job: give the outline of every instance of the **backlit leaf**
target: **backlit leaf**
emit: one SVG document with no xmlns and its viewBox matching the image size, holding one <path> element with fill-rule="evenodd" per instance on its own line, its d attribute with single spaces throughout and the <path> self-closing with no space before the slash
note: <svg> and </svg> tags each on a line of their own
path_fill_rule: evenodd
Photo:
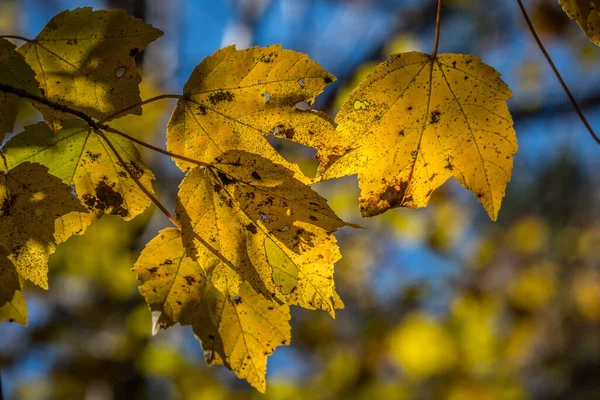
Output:
<svg viewBox="0 0 600 400">
<path fill-rule="evenodd" d="M 62 217 L 57 224 L 57 239 L 60 243 L 73 233 L 82 233 L 92 221 L 103 213 L 122 216 L 125 220 L 130 220 L 141 213 L 151 204 L 151 200 L 142 192 L 101 137 L 92 130 L 83 120 L 69 120 L 64 122 L 64 128 L 56 135 L 43 123 L 27 126 L 24 131 L 13 138 L 5 145 L 4 150 L 10 168 L 26 161 L 39 163 L 48 167 L 50 173 L 58 177 L 66 184 L 73 185 L 78 196 L 86 207 L 91 211 L 92 215 L 70 215 Z M 110 133 L 105 133 L 142 184 L 152 191 L 153 174 L 144 164 L 135 146 L 128 140 Z"/>
<path fill-rule="evenodd" d="M 51 20 L 38 35 L 35 40 L 22 46 L 19 51 L 36 73 L 43 95 L 50 100 L 84 112 L 95 118 L 102 118 L 131 105 L 141 101 L 138 86 L 141 81 L 141 76 L 138 71 L 133 57 L 150 43 L 162 35 L 161 31 L 133 17 L 127 15 L 124 10 L 102 10 L 94 11 L 89 7 L 59 13 Z M 37 104 L 46 120 L 56 132 L 60 129 L 60 121 L 74 116 Z M 141 108 L 135 108 L 129 113 L 141 114 Z"/>
<path fill-rule="evenodd" d="M 57 178 L 49 174 L 47 168 L 37 164 L 23 163 L 8 171 L 7 175 L 0 173 L 0 245 L 9 251 L 8 259 L 12 261 L 20 278 L 29 280 L 46 290 L 48 286 L 47 275 L 49 255 L 55 251 L 56 244 L 54 238 L 55 221 L 57 217 L 76 211 L 81 212 L 86 210 L 71 193 L 71 189 Z"/>
<path fill-rule="evenodd" d="M 559 0 L 559 2 L 570 19 L 575 20 L 580 27 L 595 44 L 600 46 L 600 1 L 596 0 Z"/>
<path fill-rule="evenodd" d="M 231 293 L 225 287 L 223 292 L 214 285 L 208 277 L 207 267 L 188 257 L 179 231 L 175 229 L 165 229 L 147 245 L 136 264 L 134 269 L 142 283 L 140 290 L 153 312 L 165 313 L 165 319 L 185 325 L 192 325 L 195 333 L 200 338 L 207 361 L 211 365 L 222 364 L 234 371 L 238 377 L 245 379 L 260 391 L 265 392 L 265 379 L 267 359 L 278 345 L 286 345 L 290 343 L 289 306 L 281 305 L 256 293 L 248 283 L 241 284 L 237 293 Z"/>
<path fill-rule="evenodd" d="M 26 302 L 22 291 L 18 290 L 14 294 L 13 298 L 0 307 L 0 323 L 5 322 L 14 322 L 23 325 L 28 325 L 28 315 L 26 306 Z"/>
<path fill-rule="evenodd" d="M 210 162 L 216 157 L 229 150 L 242 150 L 262 156 L 291 168 L 301 176 L 298 167 L 285 161 L 263 137 L 267 134 L 295 141 L 318 148 L 335 134 L 332 123 L 324 113 L 309 110 L 301 111 L 295 104 L 302 102 L 312 104 L 316 96 L 335 78 L 305 54 L 283 49 L 278 45 L 261 48 L 255 47 L 244 50 L 236 50 L 234 46 L 227 47 L 204 59 L 196 68 L 184 87 L 184 99 L 179 100 L 169 123 L 167 134 L 167 146 L 170 151 L 201 161 Z M 173 160 L 184 170 L 195 165 L 178 159 Z"/>
<path fill-rule="evenodd" d="M 0 38 L 0 84 L 9 85 L 14 88 L 24 90 L 29 93 L 36 95 L 40 94 L 37 81 L 32 70 L 21 55 L 15 50 L 15 46 L 5 39 Z M 0 90 L 0 144 L 3 141 L 5 134 L 12 131 L 15 117 L 18 110 L 19 100 L 18 96 L 14 94 L 5 93 Z"/>
<path fill-rule="evenodd" d="M 8 251 L 4 248 L 0 246 L 0 323 L 5 322 L 16 322 L 23 325 L 27 325 L 27 312 L 23 296 L 20 290 L 21 286 L 18 277 L 17 273 L 13 264 L 8 258 Z"/>
<path fill-rule="evenodd" d="M 196 168 L 189 172 L 180 187 L 176 211 L 182 223 L 184 240 L 190 254 L 195 255 L 207 268 L 209 276 L 221 291 L 227 285 L 229 291 L 235 291 L 241 282 L 234 283 L 230 280 L 221 276 L 221 271 L 227 264 L 252 285 L 255 290 L 266 295 L 273 295 L 288 303 L 311 309 L 322 309 L 334 315 L 336 294 L 333 279 L 334 263 L 341 258 L 333 232 L 346 224 L 335 215 L 324 199 L 306 185 L 294 178 L 293 172 L 260 156 L 244 152 L 232 151 L 226 153 L 213 164 L 217 169 L 217 173 L 205 168 Z M 207 245 L 215 248 L 213 253 L 204 251 Z M 215 251 L 221 258 L 214 256 Z"/>
<path fill-rule="evenodd" d="M 517 150 L 516 136 L 506 102 L 511 96 L 511 92 L 495 70 L 481 62 L 479 58 L 469 55 L 443 54 L 432 60 L 428 54 L 412 52 L 392 56 L 378 67 L 349 97 L 336 119 L 341 140 L 348 141 L 354 150 L 347 153 L 324 174 L 325 179 L 358 173 L 361 190 L 360 204 L 362 216 L 373 216 L 399 206 L 416 208 L 426 206 L 433 191 L 453 175 L 466 188 L 473 192 L 494 221 L 497 217 L 507 183 L 510 179 L 514 154 Z"/>
</svg>

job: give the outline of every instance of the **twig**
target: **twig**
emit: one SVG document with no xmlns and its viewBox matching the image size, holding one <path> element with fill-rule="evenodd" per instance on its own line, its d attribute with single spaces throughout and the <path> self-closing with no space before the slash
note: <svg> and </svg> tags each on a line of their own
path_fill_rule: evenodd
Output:
<svg viewBox="0 0 600 400">
<path fill-rule="evenodd" d="M 56 110 L 76 116 L 87 122 L 89 126 L 96 130 L 103 130 L 120 135 L 140 145 L 162 154 L 201 166 L 210 166 L 210 164 L 202 162 L 174 153 L 167 151 L 135 138 L 125 133 L 111 127 L 103 122 L 111 118 L 110 116 L 100 121 L 95 121 L 93 118 L 82 112 L 54 102 L 42 97 L 30 93 L 24 90 L 12 87 L 4 84 L 0 84 L 0 91 L 14 94 L 18 96 L 23 97 L 48 106 Z M 145 104 L 164 98 L 180 98 L 183 96 L 167 94 L 149 99 L 115 113 L 112 117 L 119 115 L 137 106 Z"/>
<path fill-rule="evenodd" d="M 126 113 L 131 110 L 161 99 L 180 99 L 185 96 L 173 94 L 164 94 L 162 95 L 156 96 L 137 103 L 127 107 L 112 114 L 100 120 L 98 123 L 101 124 L 111 121 L 116 118 Z"/>
<path fill-rule="evenodd" d="M 0 35 L 0 38 L 9 39 L 13 39 L 20 40 L 28 42 L 35 42 L 35 40 L 26 38 L 26 37 L 15 35 Z"/>
<path fill-rule="evenodd" d="M 136 184 L 151 200 L 160 210 L 177 228 L 177 229 L 181 230 L 181 224 L 177 220 L 156 197 L 141 183 L 137 177 L 129 167 L 123 159 L 112 143 L 102 131 L 98 129 L 94 129 L 95 133 L 101 137 L 105 141 L 117 158 L 130 177 L 133 179 Z"/>
<path fill-rule="evenodd" d="M 152 145 L 136 138 L 118 130 L 109 126 L 102 126 L 104 130 L 121 136 L 144 147 L 148 148 L 159 153 L 175 158 L 192 163 L 199 166 L 210 167 L 212 166 L 208 163 L 199 161 L 174 153 L 168 151 Z"/>
<path fill-rule="evenodd" d="M 436 19 L 435 36 L 434 43 L 434 47 L 431 56 L 432 59 L 435 59 L 437 55 L 438 51 L 440 36 L 441 19 L 443 0 L 438 0 L 437 14 Z"/>
<path fill-rule="evenodd" d="M 7 85 L 3 84 L 0 84 L 0 91 L 14 94 L 20 97 L 23 97 L 48 106 L 56 110 L 76 116 L 87 122 L 91 127 L 96 129 L 100 129 L 101 127 L 93 118 L 82 112 L 71 108 L 67 106 L 57 103 L 40 96 L 32 94 L 24 90 Z"/>
<path fill-rule="evenodd" d="M 584 115 L 580 107 L 562 77 L 538 35 L 528 14 L 521 0 L 516 0 L 519 6 L 534 39 L 542 52 L 563 89 L 567 95 L 575 110 L 590 134 L 595 141 L 600 145 L 600 138 L 596 134 Z"/>
</svg>

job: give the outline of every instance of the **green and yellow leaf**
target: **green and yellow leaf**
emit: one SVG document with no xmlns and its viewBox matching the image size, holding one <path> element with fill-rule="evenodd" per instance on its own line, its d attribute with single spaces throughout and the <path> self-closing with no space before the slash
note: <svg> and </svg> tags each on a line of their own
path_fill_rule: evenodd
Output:
<svg viewBox="0 0 600 400">
<path fill-rule="evenodd" d="M 279 345 L 289 345 L 291 337 L 289 321 L 290 317 L 289 306 L 279 304 L 255 292 L 249 283 L 241 284 L 236 294 L 218 289 L 208 277 L 206 266 L 199 263 L 188 256 L 179 231 L 175 229 L 165 229 L 147 245 L 136 264 L 134 269 L 142 283 L 140 290 L 153 312 L 164 313 L 167 320 L 185 325 L 191 325 L 201 342 L 209 365 L 224 365 L 236 373 L 239 378 L 244 379 L 263 393 L 266 386 L 265 379 L 267 359 Z"/>
<path fill-rule="evenodd" d="M 64 184 L 73 185 L 78 197 L 90 212 L 82 215 L 78 213 L 61 217 L 57 223 L 56 240 L 60 243 L 73 234 L 81 234 L 92 222 L 103 214 L 119 215 L 126 220 L 130 220 L 143 212 L 151 204 L 151 200 L 140 189 L 103 139 L 82 120 L 66 120 L 60 132 L 56 135 L 43 123 L 27 126 L 24 131 L 13 138 L 3 147 L 10 168 L 27 161 L 42 164 L 49 168 L 49 172 L 61 179 Z M 135 146 L 128 140 L 112 133 L 104 133 L 117 149 L 131 171 L 135 173 L 138 180 L 151 191 L 154 175 L 144 164 Z"/>
<path fill-rule="evenodd" d="M 21 285 L 17 273 L 13 264 L 8 258 L 8 252 L 4 247 L 0 246 L 0 323 L 5 322 L 15 322 L 23 325 L 27 325 L 27 311 L 24 299 L 21 290 Z"/>
<path fill-rule="evenodd" d="M 600 46 L 600 1 L 596 0 L 559 0 L 559 2 L 570 19 L 575 20 L 580 27 L 585 33 L 595 44 Z"/>
<path fill-rule="evenodd" d="M 63 183 L 56 177 L 49 174 L 47 168 L 41 165 L 29 163 L 23 163 L 11 169 L 7 174 L 0 174 L 0 245 L 8 251 L 8 259 L 13 263 L 19 277 L 28 280 L 45 289 L 48 287 L 47 273 L 48 269 L 48 257 L 55 251 L 56 243 L 54 238 L 55 220 L 59 217 L 74 212 L 82 212 L 86 210 L 71 192 L 71 188 Z"/>
<path fill-rule="evenodd" d="M 35 72 L 43 95 L 50 100 L 86 113 L 92 117 L 100 119 L 141 101 L 138 86 L 141 81 L 141 76 L 138 71 L 133 57 L 150 43 L 162 35 L 161 31 L 138 19 L 127 15 L 124 10 L 102 10 L 92 11 L 91 6 L 59 13 L 46 25 L 33 42 L 27 43 L 18 49 Z M 75 117 L 39 104 L 38 107 L 53 130 L 58 132 L 62 120 Z M 139 106 L 129 112 L 140 115 L 142 110 Z"/>
<path fill-rule="evenodd" d="M 463 186 L 473 192 L 493 220 L 497 217 L 513 165 L 513 156 L 517 151 L 517 142 L 512 120 L 506 102 L 513 95 L 498 73 L 473 55 L 443 54 L 434 59 L 426 54 L 411 52 L 392 56 L 388 61 L 381 64 L 351 94 L 336 118 L 340 140 L 348 143 L 353 150 L 345 154 L 322 175 L 326 179 L 358 173 L 361 191 L 360 204 L 362 216 L 374 216 L 396 207 L 425 207 L 433 191 L 451 177 L 455 177 Z"/>
<path fill-rule="evenodd" d="M 6 302 L 4 305 L 0 306 L 0 323 L 4 322 L 17 323 L 26 326 L 28 323 L 28 315 L 26 305 L 26 301 L 23 294 L 21 290 L 16 290 L 11 300 Z"/>
<path fill-rule="evenodd" d="M 250 282 L 256 291 L 267 296 L 273 295 L 286 303 L 312 309 L 322 309 L 334 316 L 336 306 L 336 295 L 333 279 L 334 265 L 341 257 L 333 232 L 346 225 L 329 207 L 326 201 L 308 186 L 294 178 L 293 172 L 260 156 L 240 151 L 231 151 L 219 157 L 213 165 L 217 172 L 206 168 L 196 168 L 189 172 L 180 186 L 176 210 L 183 227 L 183 235 L 189 254 L 198 257 L 199 262 L 207 266 L 207 274 L 219 289 L 235 292 L 243 280 Z M 233 268 L 242 279 L 234 283 L 222 275 L 223 268 Z M 208 247 L 213 248 L 211 252 L 204 251 Z"/>
<path fill-rule="evenodd" d="M 278 45 L 261 48 L 255 47 L 244 50 L 237 50 L 232 46 L 219 50 L 202 61 L 195 69 L 184 88 L 184 99 L 179 100 L 169 123 L 167 134 L 167 148 L 172 152 L 209 163 L 216 157 L 229 150 L 241 150 L 260 155 L 294 170 L 299 177 L 303 177 L 297 165 L 292 165 L 273 149 L 263 135 L 270 135 L 296 141 L 317 148 L 328 139 L 334 137 L 335 133 L 332 122 L 324 113 L 308 110 L 303 111 L 296 107 L 296 103 L 305 102 L 312 105 L 316 96 L 335 78 L 305 54 L 283 49 Z M 195 166 L 179 159 L 173 159 L 182 170 Z"/>
<path fill-rule="evenodd" d="M 22 90 L 35 95 L 40 95 L 40 93 L 34 73 L 25 60 L 15 49 L 14 45 L 6 39 L 0 38 L 0 85 L 8 85 L 14 88 Z M 0 144 L 3 141 L 5 134 L 12 131 L 19 104 L 19 97 L 14 94 L 2 92 L 0 87 Z"/>
</svg>

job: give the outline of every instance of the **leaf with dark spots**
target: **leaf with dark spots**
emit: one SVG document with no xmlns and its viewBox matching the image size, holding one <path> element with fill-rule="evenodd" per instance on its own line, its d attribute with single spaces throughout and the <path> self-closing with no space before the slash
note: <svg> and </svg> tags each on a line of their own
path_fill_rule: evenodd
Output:
<svg viewBox="0 0 600 400">
<path fill-rule="evenodd" d="M 86 212 L 85 208 L 73 194 L 71 188 L 63 183 L 56 177 L 49 174 L 47 168 L 38 164 L 24 162 L 13 168 L 9 169 L 6 174 L 0 172 L 0 247 L 8 250 L 8 259 L 12 262 L 17 273 L 21 279 L 28 280 L 45 289 L 48 288 L 47 272 L 48 268 L 48 257 L 55 251 L 56 243 L 54 236 L 56 219 L 74 212 Z"/>
<path fill-rule="evenodd" d="M 501 79 L 500 74 L 475 56 L 456 54 L 440 54 L 432 58 L 429 54 L 410 52 L 391 56 L 389 60 L 381 64 L 352 92 L 336 117 L 339 141 L 347 144 L 348 151 L 321 175 L 324 180 L 358 173 L 361 194 L 360 199 L 362 216 L 378 215 L 393 207 L 423 207 L 427 205 L 434 190 L 453 177 L 478 198 L 492 220 L 496 219 L 511 176 L 514 155 L 518 150 L 517 140 L 507 102 L 512 96 L 510 89 Z M 400 197 L 393 189 L 397 182 L 406 182 L 407 186 Z M 372 106 L 356 109 L 356 102 Z M 482 192 L 486 193 L 482 198 L 476 195 Z M 389 135 L 398 131 L 400 135 Z"/>
<path fill-rule="evenodd" d="M 8 194 L 8 197 L 4 198 L 2 201 L 2 205 L 0 209 L 0 214 L 4 217 L 9 217 L 14 206 L 18 196 L 15 194 Z"/>
<path fill-rule="evenodd" d="M 256 180 L 261 180 L 261 178 L 259 174 L 255 171 L 253 171 L 251 175 L 252 175 L 252 177 Z"/>
<path fill-rule="evenodd" d="M 141 76 L 137 69 L 132 53 L 134 49 L 142 50 L 151 42 L 161 36 L 162 32 L 137 18 L 130 16 L 123 10 L 94 10 L 90 7 L 64 11 L 56 15 L 42 30 L 35 39 L 24 44 L 18 50 L 34 71 L 46 98 L 52 102 L 71 107 L 96 119 L 101 119 L 141 101 L 139 87 Z M 35 104 L 55 132 L 59 131 L 64 120 L 76 118 L 75 116 L 36 102 Z M 142 110 L 141 106 L 128 109 L 127 113 L 140 115 Z"/>
<path fill-rule="evenodd" d="M 202 168 L 194 168 L 186 176 L 180 187 L 176 208 L 185 238 L 192 238 L 184 243 L 191 255 L 197 253 L 209 242 L 226 260 L 212 270 L 220 277 L 228 261 L 241 271 L 251 270 L 244 279 L 253 283 L 253 288 L 265 296 L 275 296 L 283 301 L 312 309 L 317 308 L 325 310 L 333 315 L 335 308 L 331 301 L 335 291 L 332 281 L 328 277 L 333 277 L 333 264 L 340 256 L 333 234 L 338 228 L 345 225 L 328 206 L 325 200 L 305 184 L 294 178 L 293 172 L 260 156 L 240 151 L 232 151 L 223 154 L 215 164 L 216 177 Z M 217 194 L 214 189 L 215 185 L 222 186 Z M 212 266 L 217 261 L 204 261 Z M 222 183 L 225 174 L 229 178 Z"/>
<path fill-rule="evenodd" d="M 217 105 L 218 103 L 225 102 L 231 102 L 233 101 L 235 97 L 233 93 L 229 91 L 217 91 L 219 92 L 212 93 L 210 94 L 209 99 L 209 100 L 213 106 Z"/>
<path fill-rule="evenodd" d="M 252 233 L 252 234 L 256 234 L 258 231 L 256 225 L 252 223 L 248 223 L 246 226 L 246 230 Z"/>
<path fill-rule="evenodd" d="M 273 352 L 279 343 L 289 343 L 291 336 L 289 306 L 257 293 L 248 282 L 241 283 L 237 288 L 220 285 L 215 275 L 213 280 L 209 279 L 210 273 L 201 263 L 188 256 L 179 230 L 170 228 L 164 230 L 146 246 L 135 265 L 134 269 L 142 283 L 139 289 L 154 314 L 159 316 L 158 320 L 163 329 L 176 323 L 192 326 L 195 333 L 200 340 L 209 365 L 224 365 L 233 370 L 238 377 L 245 379 L 260 391 L 264 392 L 267 359 Z M 160 261 L 166 253 L 174 263 L 160 267 L 160 274 L 154 274 L 147 271 Z M 238 273 L 227 266 L 219 271 L 232 280 Z"/>
<path fill-rule="evenodd" d="M 224 173 L 220 171 L 217 171 L 217 174 L 221 183 L 225 186 L 232 184 L 233 184 L 237 181 Z"/>
<path fill-rule="evenodd" d="M 311 110 L 300 111 L 296 107 L 297 103 L 313 104 L 316 97 L 335 78 L 306 55 L 290 50 L 282 50 L 281 46 L 255 47 L 237 51 L 233 45 L 219 50 L 205 59 L 197 66 L 184 87 L 182 98 L 178 100 L 167 129 L 167 150 L 208 164 L 228 150 L 241 150 L 260 155 L 293 170 L 298 179 L 309 182 L 297 165 L 288 161 L 271 146 L 264 135 L 271 135 L 285 138 L 307 146 L 316 147 L 337 141 L 333 122 L 327 114 Z M 174 157 L 173 161 L 184 171 L 196 167 L 193 163 Z"/>
<path fill-rule="evenodd" d="M 118 215 L 122 217 L 127 217 L 129 213 L 126 208 L 123 207 L 123 198 L 121 194 L 117 192 L 109 185 L 105 181 L 101 181 L 96 187 L 96 201 L 95 208 L 113 215 Z"/>
<path fill-rule="evenodd" d="M 63 218 L 61 235 L 64 241 L 72 234 L 84 232 L 86 227 L 95 219 L 101 216 L 101 212 L 114 205 L 113 213 L 129 220 L 140 214 L 151 204 L 151 200 L 140 189 L 101 137 L 94 132 L 83 120 L 68 120 L 63 122 L 63 128 L 55 135 L 44 122 L 24 127 L 25 131 L 12 138 L 4 147 L 9 167 L 28 161 L 39 163 L 48 167 L 50 173 L 60 178 L 65 184 L 73 185 L 74 191 L 88 209 L 101 211 L 85 216 L 74 214 Z M 119 152 L 127 167 L 143 186 L 153 193 L 152 184 L 154 175 L 144 164 L 136 147 L 127 139 L 109 132 L 103 132 Z M 97 193 L 98 188 L 102 189 L 103 193 Z M 87 220 L 86 224 L 82 225 L 81 220 Z"/>
<path fill-rule="evenodd" d="M 184 276 L 184 278 L 189 286 L 193 285 L 196 281 L 196 280 L 193 276 L 187 275 L 189 276 Z"/>
</svg>

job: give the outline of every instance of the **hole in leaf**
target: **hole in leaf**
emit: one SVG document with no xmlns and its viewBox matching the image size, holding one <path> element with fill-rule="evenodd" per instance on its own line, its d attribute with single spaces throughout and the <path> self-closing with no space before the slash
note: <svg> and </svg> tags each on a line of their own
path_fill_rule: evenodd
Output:
<svg viewBox="0 0 600 400">
<path fill-rule="evenodd" d="M 263 222 L 271 222 L 272 220 L 266 215 L 261 213 L 260 216 Z"/>
<path fill-rule="evenodd" d="M 307 111 L 311 109 L 311 107 L 308 103 L 303 101 L 304 102 L 299 102 L 295 104 L 295 108 L 298 110 L 303 111 Z"/>
<path fill-rule="evenodd" d="M 265 103 L 268 103 L 270 99 L 270 94 L 267 92 L 264 93 L 265 99 Z"/>
<path fill-rule="evenodd" d="M 127 67 L 123 66 L 122 67 L 118 67 L 115 71 L 115 76 L 118 78 L 120 78 L 124 76 L 127 71 Z"/>
<path fill-rule="evenodd" d="M 306 88 L 305 87 L 305 84 L 303 78 L 299 78 L 301 79 L 298 79 L 297 83 L 299 84 L 302 89 Z"/>
</svg>

